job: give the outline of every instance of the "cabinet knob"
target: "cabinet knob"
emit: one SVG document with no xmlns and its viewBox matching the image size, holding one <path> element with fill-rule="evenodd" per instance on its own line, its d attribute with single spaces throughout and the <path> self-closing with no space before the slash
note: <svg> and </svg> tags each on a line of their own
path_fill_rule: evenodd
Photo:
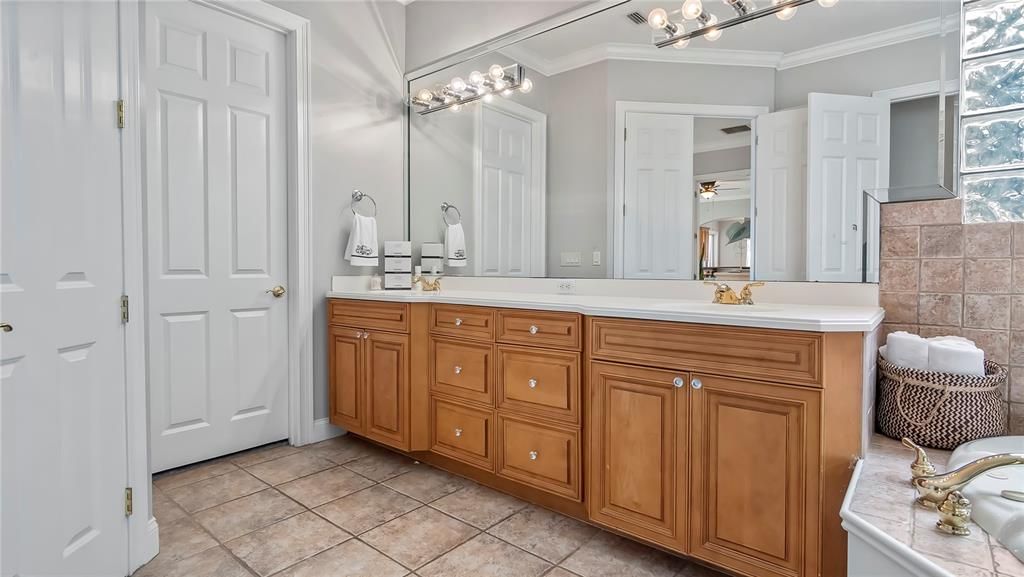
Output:
<svg viewBox="0 0 1024 577">
<path fill-rule="evenodd" d="M 455 326 L 461 326 L 463 323 L 463 319 L 459 318 L 456 318 L 454 321 Z"/>
<path fill-rule="evenodd" d="M 534 389 L 537 387 L 538 382 L 536 379 L 532 378 L 528 380 L 528 384 L 529 388 Z"/>
<path fill-rule="evenodd" d="M 455 436 L 457 437 L 461 437 L 463 432 L 463 429 L 459 428 L 456 428 L 454 431 Z"/>
<path fill-rule="evenodd" d="M 463 369 L 461 366 L 455 366 L 454 369 L 454 373 L 457 374 L 461 374 L 461 373 Z"/>
<path fill-rule="evenodd" d="M 363 334 L 363 332 L 361 331 L 356 331 L 355 334 L 355 338 L 362 338 Z"/>
<path fill-rule="evenodd" d="M 697 389 L 701 389 L 702 387 L 702 383 L 700 379 L 692 379 L 691 383 L 691 387 L 696 390 Z"/>
<path fill-rule="evenodd" d="M 530 450 L 529 455 L 530 460 L 537 460 L 538 456 L 538 452 L 536 451 L 531 451 Z"/>
<path fill-rule="evenodd" d="M 367 339 L 370 337 L 370 333 L 366 331 L 364 331 L 362 337 L 363 339 Z"/>
<path fill-rule="evenodd" d="M 678 376 L 673 379 L 673 384 L 676 388 L 680 388 L 684 386 L 685 382 L 683 378 Z"/>
<path fill-rule="evenodd" d="M 535 325 L 531 325 L 529 328 L 529 332 L 534 335 L 538 333 L 539 332 L 539 328 Z"/>
</svg>

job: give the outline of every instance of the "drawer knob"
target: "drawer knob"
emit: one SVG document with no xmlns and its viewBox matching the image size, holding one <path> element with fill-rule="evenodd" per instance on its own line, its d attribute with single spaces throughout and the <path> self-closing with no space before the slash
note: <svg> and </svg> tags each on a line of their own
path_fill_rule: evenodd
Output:
<svg viewBox="0 0 1024 577">
<path fill-rule="evenodd" d="M 454 431 L 455 436 L 457 437 L 461 437 L 463 432 L 463 429 L 459 428 L 456 428 Z"/>
<path fill-rule="evenodd" d="M 530 334 L 536 335 L 539 331 L 539 328 L 535 325 L 531 325 L 529 329 Z"/>
<path fill-rule="evenodd" d="M 454 373 L 457 374 L 461 374 L 461 373 L 463 369 L 461 366 L 457 366 L 457 364 L 454 368 Z"/>
<path fill-rule="evenodd" d="M 537 387 L 538 382 L 536 379 L 532 378 L 528 380 L 528 384 L 529 388 L 534 389 Z"/>
<path fill-rule="evenodd" d="M 680 388 L 684 386 L 685 382 L 683 378 L 681 377 L 675 377 L 673 380 L 673 384 L 676 388 Z"/>
<path fill-rule="evenodd" d="M 531 451 L 530 450 L 529 455 L 530 460 L 537 460 L 538 458 L 538 452 L 536 451 Z"/>
<path fill-rule="evenodd" d="M 701 389 L 702 387 L 702 383 L 700 379 L 692 379 L 691 383 L 691 387 L 696 390 L 697 389 Z"/>
<path fill-rule="evenodd" d="M 455 326 L 461 326 L 463 323 L 463 319 L 459 318 L 456 318 L 454 321 Z"/>
<path fill-rule="evenodd" d="M 370 334 L 370 333 L 365 331 L 362 333 L 362 337 L 364 340 L 369 338 Z"/>
</svg>

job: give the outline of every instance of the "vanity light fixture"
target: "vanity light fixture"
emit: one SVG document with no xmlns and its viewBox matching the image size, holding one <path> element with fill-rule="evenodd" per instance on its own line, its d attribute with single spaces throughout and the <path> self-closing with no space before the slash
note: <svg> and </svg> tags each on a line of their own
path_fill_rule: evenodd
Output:
<svg viewBox="0 0 1024 577">
<path fill-rule="evenodd" d="M 685 48 L 691 39 L 701 37 L 713 42 L 719 39 L 725 29 L 730 28 L 768 16 L 774 15 L 781 20 L 789 20 L 794 16 L 798 7 L 816 1 L 821 7 L 828 8 L 836 5 L 839 0 L 772 0 L 767 6 L 759 7 L 754 0 L 721 0 L 724 4 L 732 9 L 736 15 L 723 21 L 719 21 L 718 17 L 706 10 L 702 0 L 684 0 L 680 9 L 670 13 L 662 8 L 655 8 L 648 14 L 647 21 L 652 28 L 664 33 L 664 37 L 654 40 L 656 48 L 671 46 L 678 48 Z M 695 21 L 698 26 L 688 32 L 683 25 L 683 21 Z M 673 16 L 678 16 L 679 20 L 673 22 Z"/>
<path fill-rule="evenodd" d="M 525 70 L 519 63 L 504 67 L 495 63 L 488 68 L 486 74 L 476 70 L 472 71 L 466 78 L 454 77 L 448 84 L 436 89 L 424 88 L 419 90 L 409 100 L 410 106 L 419 107 L 418 114 L 423 115 L 446 109 L 457 112 L 466 104 L 480 100 L 487 102 L 493 101 L 495 92 L 509 98 L 517 90 L 522 93 L 529 93 L 533 87 L 533 81 L 525 76 Z"/>
</svg>

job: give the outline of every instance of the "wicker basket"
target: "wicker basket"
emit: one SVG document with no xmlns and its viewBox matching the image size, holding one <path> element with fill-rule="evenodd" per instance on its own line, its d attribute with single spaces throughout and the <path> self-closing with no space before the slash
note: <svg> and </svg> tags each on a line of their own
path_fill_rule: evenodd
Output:
<svg viewBox="0 0 1024 577">
<path fill-rule="evenodd" d="M 881 433 L 896 440 L 906 436 L 922 446 L 941 449 L 952 449 L 963 443 L 979 438 L 1004 435 L 1007 424 L 1006 408 L 1001 391 L 1007 380 L 1007 372 L 1003 367 L 989 360 L 985 361 L 986 376 L 976 376 L 933 372 L 897 366 L 879 357 L 879 375 L 876 407 L 878 428 Z"/>
</svg>

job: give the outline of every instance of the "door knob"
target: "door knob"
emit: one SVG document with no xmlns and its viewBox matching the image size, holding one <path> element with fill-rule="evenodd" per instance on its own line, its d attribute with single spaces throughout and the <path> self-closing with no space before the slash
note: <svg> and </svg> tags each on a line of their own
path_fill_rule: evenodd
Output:
<svg viewBox="0 0 1024 577">
<path fill-rule="evenodd" d="M 286 292 L 285 286 L 278 285 L 264 292 L 272 294 L 275 298 L 279 298 L 283 296 Z"/>
<path fill-rule="evenodd" d="M 0 323 L 0 330 L 2 330 L 2 332 L 11 332 L 13 331 L 13 327 L 11 324 L 7 323 Z"/>
<path fill-rule="evenodd" d="M 701 389 L 702 387 L 702 383 L 700 379 L 693 379 L 691 382 L 691 387 L 694 389 Z"/>
</svg>

